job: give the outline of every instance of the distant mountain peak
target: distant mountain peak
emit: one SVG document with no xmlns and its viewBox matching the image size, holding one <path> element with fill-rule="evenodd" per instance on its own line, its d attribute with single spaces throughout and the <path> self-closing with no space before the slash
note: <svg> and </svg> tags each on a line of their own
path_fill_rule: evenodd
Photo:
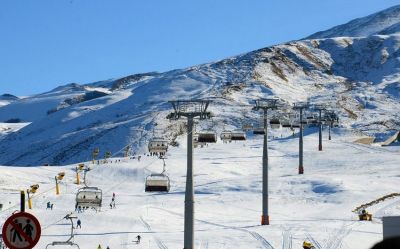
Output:
<svg viewBox="0 0 400 249">
<path fill-rule="evenodd" d="M 378 12 L 364 17 L 355 19 L 347 23 L 340 25 L 334 27 L 327 30 L 318 32 L 307 37 L 304 39 L 317 39 L 339 37 L 366 37 L 371 35 L 382 34 L 391 34 L 400 32 L 400 5 L 397 5 Z"/>
<path fill-rule="evenodd" d="M 11 94 L 6 93 L 0 96 L 0 100 L 18 100 L 20 99 L 16 96 Z"/>
</svg>

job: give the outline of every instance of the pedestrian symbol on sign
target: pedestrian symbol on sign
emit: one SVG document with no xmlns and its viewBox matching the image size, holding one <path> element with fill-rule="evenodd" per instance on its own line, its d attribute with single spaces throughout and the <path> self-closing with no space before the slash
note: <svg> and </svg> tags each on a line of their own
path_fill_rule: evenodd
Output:
<svg viewBox="0 0 400 249">
<path fill-rule="evenodd" d="M 39 223 L 37 219 L 32 215 L 28 213 L 22 212 L 21 213 L 17 213 L 8 218 L 4 224 L 2 231 L 3 238 L 4 242 L 8 248 L 13 249 L 27 249 L 32 248 L 36 245 L 39 240 L 41 233 L 41 228 Z"/>
</svg>

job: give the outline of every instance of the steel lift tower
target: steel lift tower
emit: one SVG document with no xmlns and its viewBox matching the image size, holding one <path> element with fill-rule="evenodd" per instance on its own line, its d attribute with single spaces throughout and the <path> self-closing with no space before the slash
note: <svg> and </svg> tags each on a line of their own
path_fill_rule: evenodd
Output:
<svg viewBox="0 0 400 249">
<path fill-rule="evenodd" d="M 174 111 L 167 116 L 168 119 L 173 120 L 177 120 L 183 117 L 187 117 L 187 167 L 186 184 L 185 199 L 184 226 L 184 249 L 194 249 L 194 199 L 193 176 L 193 130 L 194 118 L 198 117 L 200 120 L 211 118 L 211 113 L 207 111 L 210 101 L 208 100 L 178 100 L 176 101 L 170 101 L 174 110 Z"/>
<path fill-rule="evenodd" d="M 322 120 L 322 111 L 325 111 L 326 109 L 325 105 L 321 104 L 315 104 L 313 107 L 313 109 L 317 110 L 319 113 L 319 118 L 318 122 L 319 126 L 319 143 L 318 150 L 321 151 L 322 151 L 322 125 L 323 127 Z"/>
<path fill-rule="evenodd" d="M 304 174 L 303 157 L 303 110 L 308 108 L 309 107 L 309 103 L 307 102 L 298 102 L 293 104 L 293 109 L 295 110 L 299 110 L 300 112 L 300 124 L 299 143 L 299 174 Z"/>
<path fill-rule="evenodd" d="M 264 131 L 263 154 L 263 159 L 262 163 L 263 169 L 262 177 L 263 181 L 262 190 L 262 208 L 261 225 L 268 225 L 270 224 L 268 208 L 268 141 L 267 137 L 268 137 L 267 131 L 268 121 L 267 115 L 269 109 L 277 109 L 278 99 L 274 98 L 272 99 L 260 99 L 255 101 L 255 106 L 253 109 L 257 111 L 259 110 L 263 110 L 264 120 Z"/>
<path fill-rule="evenodd" d="M 334 122 L 339 122 L 339 120 L 338 115 L 333 111 L 329 110 L 328 109 L 325 113 L 326 118 L 329 123 L 328 128 L 329 126 L 329 134 L 328 139 L 331 140 L 331 129 L 333 125 Z"/>
</svg>

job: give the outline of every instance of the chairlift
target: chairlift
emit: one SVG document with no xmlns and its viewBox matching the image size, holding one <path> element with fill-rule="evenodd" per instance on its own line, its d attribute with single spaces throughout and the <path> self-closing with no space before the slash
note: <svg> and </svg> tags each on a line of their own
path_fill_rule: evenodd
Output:
<svg viewBox="0 0 400 249">
<path fill-rule="evenodd" d="M 264 135 L 265 133 L 265 131 L 263 127 L 258 127 L 253 129 L 253 134 L 258 135 Z"/>
<path fill-rule="evenodd" d="M 231 140 L 234 141 L 241 141 L 246 140 L 246 136 L 245 132 L 237 130 L 238 131 L 233 131 L 231 134 Z"/>
<path fill-rule="evenodd" d="M 48 247 L 64 246 L 68 245 L 69 246 L 74 246 L 80 249 L 79 245 L 73 242 L 72 241 L 74 237 L 74 226 L 73 219 L 77 219 L 77 217 L 72 215 L 72 214 L 73 213 L 69 214 L 64 217 L 65 219 L 69 219 L 71 223 L 71 230 L 70 237 L 68 240 L 64 241 L 55 241 L 49 244 L 47 244 L 46 249 L 50 248 Z"/>
<path fill-rule="evenodd" d="M 51 243 L 46 246 L 46 249 L 53 247 L 60 246 L 73 246 L 78 248 L 79 249 L 80 249 L 79 245 L 71 241 L 64 241 L 66 242 L 60 241 L 55 241 Z"/>
<path fill-rule="evenodd" d="M 291 128 L 291 123 L 289 118 L 285 116 L 280 122 L 281 122 L 281 126 L 284 128 Z"/>
<path fill-rule="evenodd" d="M 245 131 L 249 131 L 253 129 L 253 125 L 249 123 L 244 123 L 242 126 L 242 130 Z"/>
<path fill-rule="evenodd" d="M 301 124 L 304 126 L 308 124 L 307 119 L 306 121 L 305 119 L 301 121 Z"/>
<path fill-rule="evenodd" d="M 193 136 L 193 144 L 194 148 L 197 148 L 199 146 L 203 147 L 207 144 L 204 142 L 199 142 L 198 140 L 199 134 L 197 133 L 196 132 Z"/>
<path fill-rule="evenodd" d="M 217 141 L 217 135 L 215 131 L 209 130 L 205 130 L 207 131 L 202 131 L 198 133 L 198 142 L 203 143 L 216 143 Z"/>
<path fill-rule="evenodd" d="M 298 120 L 294 120 L 293 122 L 292 120 L 291 127 L 292 128 L 300 128 L 300 121 Z M 303 123 L 304 125 L 304 120 Z"/>
<path fill-rule="evenodd" d="M 230 141 L 232 137 L 232 131 L 229 131 L 225 130 L 221 132 L 220 137 L 222 141 Z"/>
<path fill-rule="evenodd" d="M 86 187 L 88 186 L 78 189 L 78 191 L 76 195 L 76 207 L 85 208 L 94 208 L 98 210 L 100 210 L 102 203 L 102 190 L 96 187 Z"/>
<path fill-rule="evenodd" d="M 156 174 L 150 174 L 150 175 L 146 177 L 145 188 L 145 192 L 169 192 L 170 188 L 170 181 L 169 177 L 165 174 L 164 173 L 158 174 L 154 173 Z"/>
<path fill-rule="evenodd" d="M 273 129 L 279 129 L 281 127 L 281 123 L 279 119 L 277 118 L 272 118 L 269 123 L 270 123 L 270 127 Z"/>
<path fill-rule="evenodd" d="M 148 144 L 148 149 L 150 153 L 166 153 L 168 149 L 168 141 L 162 138 L 154 138 L 150 140 Z"/>
<path fill-rule="evenodd" d="M 146 177 L 145 186 L 145 192 L 169 192 L 170 188 L 170 181 L 169 177 L 165 174 L 165 162 L 164 158 L 162 158 L 163 162 L 163 171 L 160 173 L 153 173 Z"/>
</svg>

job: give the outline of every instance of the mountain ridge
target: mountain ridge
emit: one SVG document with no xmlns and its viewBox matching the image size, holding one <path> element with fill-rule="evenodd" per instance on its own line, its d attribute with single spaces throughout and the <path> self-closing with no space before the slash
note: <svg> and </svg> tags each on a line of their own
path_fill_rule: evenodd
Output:
<svg viewBox="0 0 400 249">
<path fill-rule="evenodd" d="M 373 35 L 365 37 L 342 37 L 294 41 L 257 50 L 215 62 L 161 73 L 150 72 L 82 85 L 70 84 L 56 88 L 49 92 L 31 97 L 0 108 L 0 121 L 15 118 L 33 122 L 24 128 L 0 138 L 0 164 L 11 165 L 69 164 L 74 162 L 90 160 L 92 149 L 101 148 L 102 153 L 109 151 L 116 155 L 122 154 L 122 148 L 131 144 L 131 152 L 143 153 L 154 129 L 162 130 L 166 138 L 173 140 L 185 131 L 182 121 L 170 122 L 164 118 L 171 112 L 170 100 L 204 98 L 214 99 L 209 109 L 215 113 L 215 120 L 199 123 L 197 129 L 213 128 L 220 131 L 226 127 L 240 128 L 244 119 L 256 125 L 260 122 L 259 114 L 251 111 L 254 99 L 269 96 L 278 96 L 289 105 L 297 101 L 309 100 L 315 103 L 326 103 L 340 115 L 342 127 L 360 132 L 366 135 L 381 135 L 400 129 L 400 115 L 394 111 L 400 108 L 400 61 L 400 34 L 395 33 L 387 35 Z M 94 98 L 79 97 L 93 91 L 100 91 L 108 94 Z M 47 111 L 58 106 L 67 100 L 68 104 L 51 113 Z"/>
<path fill-rule="evenodd" d="M 399 24 L 400 20 L 400 5 L 394 6 L 370 15 L 352 20 L 344 24 L 333 27 L 324 31 L 320 31 L 313 34 L 304 38 L 304 40 L 315 39 L 329 38 L 338 37 L 364 37 L 372 35 L 381 34 L 391 34 L 395 33 L 400 32 L 400 28 Z"/>
</svg>

